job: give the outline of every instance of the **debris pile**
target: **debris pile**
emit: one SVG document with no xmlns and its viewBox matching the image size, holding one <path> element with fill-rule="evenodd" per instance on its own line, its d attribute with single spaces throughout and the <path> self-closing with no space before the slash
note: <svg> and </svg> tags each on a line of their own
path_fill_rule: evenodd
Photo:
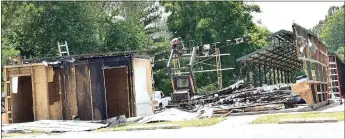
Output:
<svg viewBox="0 0 345 139">
<path fill-rule="evenodd" d="M 244 83 L 244 81 L 240 80 L 234 84 L 222 90 L 216 92 L 209 95 L 199 96 L 194 97 L 188 102 L 180 103 L 177 107 L 178 109 L 191 112 L 202 113 L 204 114 L 204 117 L 208 117 L 214 114 L 224 114 L 231 113 L 246 112 L 263 111 L 285 109 L 292 108 L 296 107 L 293 100 L 294 98 L 289 84 L 281 84 L 268 86 L 266 85 L 259 87 L 254 88 L 254 87 Z"/>
</svg>

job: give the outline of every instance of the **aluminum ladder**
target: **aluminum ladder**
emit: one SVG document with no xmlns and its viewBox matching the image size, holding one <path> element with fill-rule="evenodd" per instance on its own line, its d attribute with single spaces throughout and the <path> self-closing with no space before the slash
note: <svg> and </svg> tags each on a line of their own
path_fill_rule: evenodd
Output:
<svg viewBox="0 0 345 139">
<path fill-rule="evenodd" d="M 68 44 L 67 46 L 67 41 L 65 41 L 64 44 L 60 44 L 58 41 L 58 47 L 60 56 L 64 56 L 64 54 L 68 56 L 71 55 L 69 53 Z M 65 48 L 65 50 L 61 50 L 63 49 L 64 46 Z"/>
<path fill-rule="evenodd" d="M 338 72 L 338 68 L 337 61 L 335 57 L 329 57 L 329 90 L 328 97 L 329 95 L 329 100 L 333 100 L 338 101 L 341 103 L 342 103 L 341 92 L 339 77 Z"/>
</svg>

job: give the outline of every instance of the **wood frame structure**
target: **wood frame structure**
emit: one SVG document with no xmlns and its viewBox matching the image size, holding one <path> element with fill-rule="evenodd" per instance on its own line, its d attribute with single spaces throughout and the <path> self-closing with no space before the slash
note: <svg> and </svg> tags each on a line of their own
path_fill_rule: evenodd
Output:
<svg viewBox="0 0 345 139">
<path fill-rule="evenodd" d="M 299 70 L 303 68 L 302 61 L 299 59 L 297 57 L 295 48 L 293 44 L 294 40 L 293 39 L 293 33 L 289 31 L 283 30 L 279 31 L 271 35 L 272 41 L 271 45 L 249 54 L 239 58 L 236 61 L 242 65 L 241 68 L 242 77 L 245 77 L 247 82 L 251 82 L 255 86 L 262 86 L 262 84 L 267 84 L 269 85 L 281 83 L 292 83 L 294 79 L 294 73 Z"/>
<path fill-rule="evenodd" d="M 294 85 L 292 87 L 293 92 L 299 93 L 304 100 L 310 105 L 314 108 L 316 108 L 326 104 L 328 99 L 327 95 L 328 91 L 328 82 L 327 75 L 329 74 L 328 65 L 328 49 L 326 45 L 318 38 L 316 34 L 302 27 L 295 23 L 293 23 L 292 27 L 293 31 L 295 47 L 296 53 L 299 59 L 303 61 L 305 69 L 306 69 L 309 80 Z M 304 87 L 300 87 L 300 84 L 304 84 Z"/>
<path fill-rule="evenodd" d="M 32 97 L 21 97 L 22 101 L 33 99 L 33 112 L 34 118 L 29 121 L 44 120 L 69 120 L 73 119 L 77 116 L 82 120 L 104 120 L 115 115 L 108 115 L 110 109 L 117 111 L 129 117 L 152 114 L 154 109 L 152 105 L 153 94 L 152 85 L 152 70 L 150 57 L 143 56 L 132 54 L 126 55 L 100 56 L 78 57 L 50 58 L 51 62 L 45 62 L 46 59 L 34 60 L 36 61 L 28 60 L 32 63 L 26 64 L 19 63 L 16 65 L 8 65 L 3 68 L 5 84 L 4 86 L 5 94 L 6 112 L 2 118 L 2 123 L 9 123 L 26 122 L 16 118 L 20 113 L 19 111 L 15 112 L 13 110 L 21 103 L 10 99 L 14 96 L 11 90 L 11 77 L 26 76 L 31 76 L 32 93 Z M 114 68 L 119 70 L 105 73 L 104 70 L 109 70 Z M 112 76 L 115 81 L 105 79 L 105 76 Z M 111 90 L 115 95 L 107 95 Z M 116 98 L 129 98 L 124 101 Z M 26 93 L 26 91 L 18 93 Z M 121 70 L 121 74 L 116 74 L 120 72 Z M 112 88 L 106 87 L 111 86 Z"/>
<path fill-rule="evenodd" d="M 167 64 L 168 75 L 171 77 L 172 86 L 173 90 L 172 97 L 173 102 L 178 102 L 191 100 L 189 99 L 196 94 L 197 94 L 197 87 L 196 82 L 195 73 L 209 72 L 216 71 L 217 75 L 218 89 L 222 89 L 222 73 L 220 73 L 224 70 L 230 70 L 234 68 L 229 68 L 221 69 L 221 61 L 220 57 L 222 56 L 231 55 L 229 54 L 220 54 L 220 50 L 216 46 L 217 43 L 213 43 L 216 44 L 211 48 L 214 48 L 215 53 L 210 55 L 203 55 L 203 51 L 209 53 L 209 50 L 203 50 L 203 47 L 199 46 L 200 47 L 192 47 L 192 51 L 188 54 L 181 54 L 176 50 L 172 49 Z M 195 71 L 193 70 L 193 66 L 197 64 L 202 64 L 211 65 L 216 67 L 216 69 L 206 70 Z M 212 58 L 215 57 L 216 61 L 216 65 L 208 64 L 207 63 L 203 63 L 204 60 L 199 61 L 195 62 L 197 58 L 207 58 L 206 60 Z M 187 64 L 182 64 L 183 67 L 181 67 L 180 59 L 185 59 L 189 60 Z M 182 81 L 186 82 L 187 86 L 181 88 L 178 81 Z"/>
</svg>

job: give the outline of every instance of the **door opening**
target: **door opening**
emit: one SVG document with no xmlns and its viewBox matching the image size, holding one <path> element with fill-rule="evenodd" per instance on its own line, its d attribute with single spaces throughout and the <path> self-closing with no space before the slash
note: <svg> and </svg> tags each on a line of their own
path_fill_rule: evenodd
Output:
<svg viewBox="0 0 345 139">
<path fill-rule="evenodd" d="M 127 117 L 131 116 L 130 115 L 129 87 L 128 84 L 128 72 L 127 74 L 128 68 L 126 67 L 118 67 L 114 68 L 110 68 L 104 69 L 104 74 L 106 99 L 107 117 L 110 118 L 117 116 L 124 115 Z"/>
<path fill-rule="evenodd" d="M 12 80 L 11 85 L 12 92 L 11 95 L 11 112 L 13 123 L 30 122 L 34 121 L 33 107 L 33 103 L 32 88 L 31 76 L 21 76 L 17 77 L 11 77 L 14 78 L 18 78 L 14 80 Z"/>
</svg>

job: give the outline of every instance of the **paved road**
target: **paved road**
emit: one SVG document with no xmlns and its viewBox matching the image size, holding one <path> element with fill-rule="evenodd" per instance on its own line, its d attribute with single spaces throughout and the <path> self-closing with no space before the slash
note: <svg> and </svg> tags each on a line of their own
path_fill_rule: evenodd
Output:
<svg viewBox="0 0 345 139">
<path fill-rule="evenodd" d="M 247 123 L 259 116 L 238 116 L 236 117 L 230 117 L 225 121 L 216 125 L 208 127 L 189 128 L 175 129 L 154 130 L 138 131 L 127 131 L 105 132 L 73 132 L 61 134 L 53 135 L 40 135 L 33 138 L 344 138 L 344 122 L 333 123 L 313 124 L 283 124 L 271 124 L 251 125 Z"/>
</svg>

